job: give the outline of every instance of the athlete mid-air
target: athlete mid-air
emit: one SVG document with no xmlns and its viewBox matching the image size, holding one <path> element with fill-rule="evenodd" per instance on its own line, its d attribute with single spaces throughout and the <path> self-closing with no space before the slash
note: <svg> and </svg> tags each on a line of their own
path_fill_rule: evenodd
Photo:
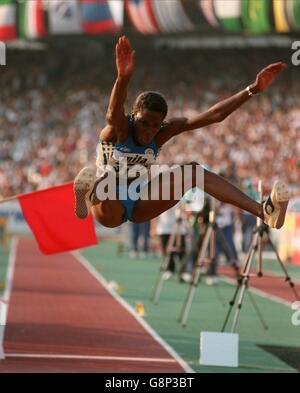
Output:
<svg viewBox="0 0 300 393">
<path fill-rule="evenodd" d="M 128 190 L 131 184 L 139 179 L 133 166 L 142 166 L 149 170 L 154 163 L 159 151 L 166 142 L 176 135 L 220 122 L 255 95 L 266 90 L 280 72 L 286 68 L 285 64 L 280 62 L 269 65 L 258 73 L 255 81 L 243 90 L 213 106 L 205 112 L 191 118 L 176 118 L 166 119 L 168 107 L 164 98 L 158 92 L 143 92 L 136 98 L 130 115 L 126 115 L 124 109 L 128 84 L 133 74 L 135 65 L 135 53 L 128 39 L 123 35 L 116 45 L 116 58 L 117 78 L 112 90 L 106 116 L 107 124 L 101 131 L 97 148 L 97 174 L 93 168 L 87 167 L 81 170 L 74 181 L 75 203 L 75 214 L 80 218 L 86 218 L 90 211 L 101 224 L 108 227 L 116 227 L 126 221 L 141 222 L 152 219 L 176 204 L 187 190 L 197 186 L 221 202 L 228 203 L 251 213 L 273 228 L 280 228 L 284 222 L 289 196 L 288 188 L 282 181 L 276 181 L 269 197 L 261 204 L 250 198 L 222 177 L 205 169 L 196 162 L 189 163 L 191 171 L 184 171 L 184 166 L 178 166 L 182 179 L 170 175 L 168 184 L 164 183 L 165 178 L 162 173 L 146 181 L 144 176 L 137 188 L 139 197 L 134 199 Z M 115 185 L 116 198 L 103 198 L 103 183 L 111 170 L 115 170 Z M 162 187 L 168 187 L 170 194 L 169 198 L 162 198 Z M 125 159 L 127 165 L 125 173 L 120 168 Z M 178 197 L 176 191 L 180 185 L 183 194 Z M 198 176 L 200 171 L 203 176 Z"/>
</svg>

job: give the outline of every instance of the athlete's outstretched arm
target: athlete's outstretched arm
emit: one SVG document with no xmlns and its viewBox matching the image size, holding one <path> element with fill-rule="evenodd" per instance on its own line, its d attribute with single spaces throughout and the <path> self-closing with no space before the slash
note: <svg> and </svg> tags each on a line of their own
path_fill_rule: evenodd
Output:
<svg viewBox="0 0 300 393">
<path fill-rule="evenodd" d="M 271 84 L 278 74 L 286 68 L 286 64 L 279 62 L 268 66 L 259 72 L 254 83 L 252 83 L 249 87 L 226 99 L 221 101 L 206 111 L 190 119 L 184 118 L 170 119 L 167 126 L 157 135 L 156 140 L 160 146 L 174 136 L 186 131 L 200 128 L 215 123 L 223 121 L 224 119 L 252 97 L 252 95 L 263 92 Z"/>
<path fill-rule="evenodd" d="M 134 63 L 135 51 L 133 50 L 129 41 L 125 36 L 120 37 L 116 46 L 116 58 L 117 78 L 112 90 L 106 115 L 108 126 L 101 132 L 102 137 L 104 133 L 108 133 L 111 137 L 113 133 L 115 137 L 119 138 L 121 133 L 127 129 L 126 124 L 127 120 L 126 120 L 124 108 L 127 92 L 127 87 L 134 70 Z"/>
</svg>

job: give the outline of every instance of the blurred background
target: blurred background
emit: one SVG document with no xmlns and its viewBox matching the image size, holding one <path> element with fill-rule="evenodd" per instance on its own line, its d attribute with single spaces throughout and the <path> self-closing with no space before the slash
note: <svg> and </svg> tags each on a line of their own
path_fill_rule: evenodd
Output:
<svg viewBox="0 0 300 393">
<path fill-rule="evenodd" d="M 98 133 L 105 124 L 105 115 L 110 92 L 116 76 L 114 46 L 119 36 L 126 33 L 136 51 L 136 70 L 129 87 L 127 105 L 128 112 L 136 95 L 145 90 L 158 90 L 165 96 L 169 105 L 169 116 L 191 116 L 244 88 L 254 80 L 258 72 L 270 62 L 285 61 L 289 67 L 266 93 L 255 97 L 222 123 L 184 134 L 172 139 L 161 151 L 159 162 L 171 164 L 197 161 L 224 175 L 239 187 L 248 188 L 250 178 L 254 189 L 259 178 L 263 180 L 267 192 L 276 178 L 289 182 L 295 198 L 299 193 L 300 165 L 300 67 L 292 64 L 293 42 L 300 38 L 300 2 L 296 0 L 83 0 L 30 0 L 26 1 L 0 0 L 0 39 L 6 44 L 6 65 L 1 65 L 0 90 L 0 198 L 60 184 L 71 180 L 82 167 L 94 163 Z M 298 220 L 294 217 L 291 226 L 295 232 Z"/>
</svg>

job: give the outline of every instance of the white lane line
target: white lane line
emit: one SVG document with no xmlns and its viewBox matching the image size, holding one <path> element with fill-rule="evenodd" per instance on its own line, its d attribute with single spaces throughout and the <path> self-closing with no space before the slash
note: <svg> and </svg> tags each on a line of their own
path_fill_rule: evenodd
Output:
<svg viewBox="0 0 300 393">
<path fill-rule="evenodd" d="M 255 288 L 251 286 L 248 286 L 247 290 L 250 290 L 251 292 L 256 294 L 264 298 L 268 299 L 286 306 L 290 308 L 293 302 L 290 302 L 285 300 L 281 298 L 263 291 Z M 225 276 L 221 276 L 221 279 L 231 285 L 237 286 L 236 280 L 229 278 Z"/>
<path fill-rule="evenodd" d="M 6 353 L 6 358 L 16 358 L 49 359 L 53 359 L 57 360 L 62 359 L 67 360 L 65 359 L 76 360 L 107 360 L 122 361 L 129 362 L 127 361 L 139 362 L 143 362 L 166 363 L 177 363 L 176 359 L 164 358 L 158 358 L 136 357 L 132 357 L 110 356 L 88 355 L 82 355 L 60 354 L 36 354 L 10 353 Z"/>
<path fill-rule="evenodd" d="M 5 291 L 3 296 L 0 302 L 0 359 L 5 359 L 5 354 L 3 345 L 6 325 L 8 311 L 9 303 L 11 292 L 14 273 L 18 241 L 17 237 L 13 237 L 11 243 L 10 248 L 10 252 L 5 283 Z"/>
<path fill-rule="evenodd" d="M 109 287 L 107 282 L 104 278 L 89 262 L 80 252 L 76 251 L 71 253 L 89 272 L 125 309 L 134 317 L 153 338 L 156 341 L 179 363 L 185 372 L 190 373 L 196 373 L 180 356 L 173 348 L 158 335 L 144 319 L 138 315 L 132 306 L 127 303 L 124 299 L 110 288 Z"/>
<path fill-rule="evenodd" d="M 18 243 L 18 239 L 14 236 L 11 241 L 9 258 L 6 277 L 5 284 L 5 290 L 3 296 L 0 300 L 4 302 L 9 302 L 12 287 L 12 283 L 14 274 L 15 263 L 16 257 L 16 252 Z"/>
</svg>

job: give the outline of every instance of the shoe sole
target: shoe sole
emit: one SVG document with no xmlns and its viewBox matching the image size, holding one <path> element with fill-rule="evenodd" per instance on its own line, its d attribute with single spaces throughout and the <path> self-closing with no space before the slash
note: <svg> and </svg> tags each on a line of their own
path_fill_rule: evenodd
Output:
<svg viewBox="0 0 300 393">
<path fill-rule="evenodd" d="M 91 188 L 88 184 L 89 179 L 91 175 L 91 171 L 84 168 L 78 175 L 75 180 L 74 182 L 75 204 L 75 212 L 76 216 L 80 219 L 84 219 L 88 217 L 89 211 L 88 207 L 90 203 L 89 203 L 88 199 L 89 195 L 87 195 Z"/>
<path fill-rule="evenodd" d="M 289 193 L 288 188 L 286 184 L 282 182 L 276 182 L 274 186 L 274 202 L 273 202 L 275 205 L 279 205 L 280 209 L 280 211 L 276 224 L 276 229 L 280 229 L 283 225 L 285 220 L 285 217 L 289 200 Z M 271 199 L 273 200 L 273 196 Z"/>
<path fill-rule="evenodd" d="M 75 189 L 77 188 L 74 189 L 75 195 L 75 213 L 77 217 L 81 219 L 85 219 L 88 215 L 88 210 L 86 202 L 86 194 L 89 190 L 88 188 L 84 189 Z"/>
</svg>

